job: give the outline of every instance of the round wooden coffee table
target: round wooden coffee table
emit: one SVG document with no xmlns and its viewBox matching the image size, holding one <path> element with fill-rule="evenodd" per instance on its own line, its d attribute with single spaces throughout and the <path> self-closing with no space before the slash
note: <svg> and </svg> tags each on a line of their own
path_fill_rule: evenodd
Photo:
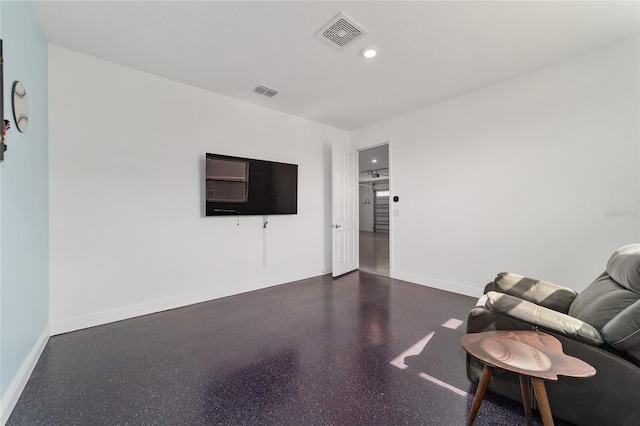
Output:
<svg viewBox="0 0 640 426">
<path fill-rule="evenodd" d="M 574 377 L 589 377 L 595 375 L 596 371 L 591 365 L 579 359 L 563 353 L 561 342 L 551 335 L 536 331 L 516 330 L 518 331 L 494 331 L 466 334 L 461 341 L 461 345 L 469 354 L 482 362 L 484 366 L 469 415 L 467 425 L 471 426 L 475 419 L 488 386 L 494 368 L 502 369 L 519 375 L 521 390 L 527 425 L 531 425 L 531 415 L 530 382 L 533 386 L 544 426 L 553 425 L 553 420 L 546 392 L 544 381 L 556 381 L 559 375 Z"/>
</svg>

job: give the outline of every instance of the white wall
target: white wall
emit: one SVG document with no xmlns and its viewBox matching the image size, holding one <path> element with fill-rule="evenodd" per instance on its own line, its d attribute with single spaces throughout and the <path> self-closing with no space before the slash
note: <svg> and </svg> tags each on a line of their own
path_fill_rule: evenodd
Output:
<svg viewBox="0 0 640 426">
<path fill-rule="evenodd" d="M 50 45 L 50 151 L 51 327 L 54 334 L 164 309 L 261 288 L 328 272 L 331 264 L 330 223 L 330 147 L 332 143 L 348 144 L 351 136 L 347 132 L 273 111 Z M 263 270 L 263 240 L 262 217 L 241 217 L 238 226 L 236 217 L 203 217 L 204 154 L 210 152 L 299 164 L 298 216 L 270 216 L 267 231 L 267 268 Z"/>
<path fill-rule="evenodd" d="M 555 281 L 581 290 L 600 272 L 613 249 L 640 238 L 638 213 L 639 129 L 638 38 L 354 132 L 349 133 L 55 47 L 50 45 L 50 264 L 52 333 L 57 333 L 329 272 L 331 261 L 330 226 L 330 144 L 336 142 L 363 148 L 390 141 L 394 193 L 401 201 L 392 205 L 401 215 L 392 219 L 392 277 L 476 296 L 497 271 L 508 270 Z M 263 269 L 262 217 L 225 218 L 203 218 L 203 153 L 212 152 L 300 164 L 299 215 L 271 217 L 267 232 L 267 269 Z"/>
<path fill-rule="evenodd" d="M 604 269 L 607 258 L 620 245 L 639 241 L 638 199 L 639 147 L 639 41 L 635 38 L 566 62 L 359 130 L 352 135 L 354 146 L 362 148 L 390 140 L 394 194 L 401 197 L 393 206 L 401 215 L 392 218 L 393 277 L 472 295 L 480 294 L 483 287 L 498 272 L 506 270 L 555 281 L 580 291 Z"/>
<path fill-rule="evenodd" d="M 372 186 L 371 187 L 372 182 L 364 182 L 359 185 L 359 231 L 373 232 L 374 218 L 373 219 L 374 192 Z M 366 203 L 367 199 L 369 203 Z"/>
<path fill-rule="evenodd" d="M 0 165 L 0 420 L 0 425 L 4 425 L 24 388 L 49 337 L 49 259 L 48 184 L 47 43 L 36 17 L 33 2 L 0 2 L 4 66 L 4 117 L 12 122 L 6 138 L 8 149 L 5 153 L 5 159 Z M 29 107 L 29 123 L 25 133 L 17 131 L 12 111 L 11 92 L 14 81 L 21 81 L 27 92 Z"/>
</svg>

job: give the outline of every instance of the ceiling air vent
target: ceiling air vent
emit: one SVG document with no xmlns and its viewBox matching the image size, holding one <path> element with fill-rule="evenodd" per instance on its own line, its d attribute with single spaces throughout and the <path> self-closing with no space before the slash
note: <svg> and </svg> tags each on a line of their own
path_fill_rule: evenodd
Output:
<svg viewBox="0 0 640 426">
<path fill-rule="evenodd" d="M 365 30 L 343 14 L 339 14 L 320 30 L 316 34 L 317 37 L 338 50 L 342 50 L 354 42 L 367 34 Z"/>
<path fill-rule="evenodd" d="M 265 86 L 263 85 L 259 85 L 254 88 L 254 92 L 268 97 L 272 97 L 279 93 L 279 91 Z"/>
</svg>

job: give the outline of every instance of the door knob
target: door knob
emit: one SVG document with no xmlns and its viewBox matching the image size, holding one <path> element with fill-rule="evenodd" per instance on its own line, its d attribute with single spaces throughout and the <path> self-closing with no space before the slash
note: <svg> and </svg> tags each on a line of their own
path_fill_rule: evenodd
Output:
<svg viewBox="0 0 640 426">
<path fill-rule="evenodd" d="M 336 229 L 341 227 L 341 225 L 336 225 L 338 224 L 334 225 L 334 226 Z"/>
</svg>

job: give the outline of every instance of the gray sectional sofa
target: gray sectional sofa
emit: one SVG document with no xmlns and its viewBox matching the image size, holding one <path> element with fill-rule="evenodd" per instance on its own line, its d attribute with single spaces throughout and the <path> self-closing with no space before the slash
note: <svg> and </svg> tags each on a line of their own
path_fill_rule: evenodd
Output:
<svg viewBox="0 0 640 426">
<path fill-rule="evenodd" d="M 636 395 L 640 390 L 640 244 L 631 244 L 618 249 L 607 262 L 605 272 L 579 294 L 563 286 L 510 273 L 501 273 L 485 287 L 484 294 L 468 315 L 467 333 L 495 330 L 539 330 L 557 337 L 561 342 L 565 353 L 590 363 L 598 371 L 594 377 L 581 379 L 560 377 L 558 381 L 546 385 L 553 416 L 580 425 L 637 425 L 640 421 L 640 407 Z M 517 376 L 497 369 L 493 374 L 489 389 L 511 399 L 521 401 L 519 382 Z M 467 377 L 476 384 L 482 371 L 482 363 L 467 355 Z"/>
</svg>

